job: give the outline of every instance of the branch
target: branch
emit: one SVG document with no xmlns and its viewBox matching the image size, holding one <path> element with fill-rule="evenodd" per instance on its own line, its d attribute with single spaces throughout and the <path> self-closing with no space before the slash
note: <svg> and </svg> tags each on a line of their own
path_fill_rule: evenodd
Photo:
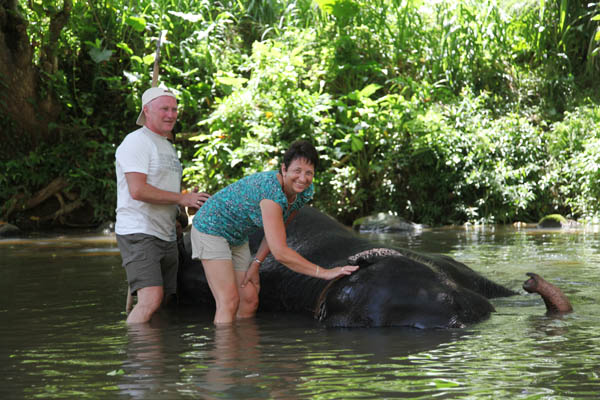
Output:
<svg viewBox="0 0 600 400">
<path fill-rule="evenodd" d="M 58 193 L 62 190 L 68 186 L 68 184 L 64 178 L 60 177 L 55 179 L 43 189 L 39 191 L 30 199 L 27 202 L 22 210 L 27 210 L 35 207 L 50 197 Z"/>
<path fill-rule="evenodd" d="M 44 62 L 41 63 L 42 68 L 48 73 L 55 73 L 58 69 L 58 61 L 55 52 L 59 37 L 62 30 L 67 23 L 69 19 L 73 4 L 72 5 L 72 0 L 64 0 L 63 7 L 60 11 L 53 13 L 49 13 L 50 23 L 48 30 L 49 32 L 49 39 L 43 47 L 41 51 L 41 57 Z"/>
<path fill-rule="evenodd" d="M 61 207 L 57 211 L 52 214 L 40 218 L 40 221 L 55 220 L 58 218 L 68 214 L 75 210 L 83 205 L 83 202 L 80 198 L 75 201 L 64 205 L 64 201 L 60 195 L 61 194 L 56 194 L 57 198 L 58 198 L 60 203 L 61 203 Z"/>
<path fill-rule="evenodd" d="M 69 19 L 72 8 L 73 7 L 72 0 L 64 0 L 62 10 L 51 15 L 51 21 L 49 29 L 50 33 L 50 43 L 56 43 L 64 26 L 66 25 Z"/>
<path fill-rule="evenodd" d="M 8 220 L 10 216 L 14 211 L 18 209 L 22 202 L 25 196 L 22 192 L 19 192 L 14 195 L 6 202 L 2 208 L 2 219 Z"/>
</svg>

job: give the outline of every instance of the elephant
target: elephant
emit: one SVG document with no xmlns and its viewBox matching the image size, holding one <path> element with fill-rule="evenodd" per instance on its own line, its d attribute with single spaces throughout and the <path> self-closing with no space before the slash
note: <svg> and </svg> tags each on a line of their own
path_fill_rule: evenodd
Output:
<svg viewBox="0 0 600 400">
<path fill-rule="evenodd" d="M 556 316 L 569 313 L 573 311 L 573 308 L 569 300 L 558 287 L 548 282 L 538 274 L 530 272 L 525 274 L 530 277 L 523 284 L 523 288 L 526 292 L 539 294 L 542 298 L 546 307 L 546 314 L 550 316 Z"/>
<path fill-rule="evenodd" d="M 261 286 L 258 312 L 291 312 L 312 315 L 323 327 L 370 327 L 401 326 L 419 328 L 460 328 L 485 320 L 495 310 L 489 299 L 515 295 L 517 293 L 484 277 L 464 264 L 448 256 L 436 254 L 426 254 L 385 245 L 364 237 L 314 207 L 304 206 L 287 227 L 287 239 L 288 245 L 309 260 L 325 268 L 349 264 L 359 265 L 359 269 L 351 275 L 328 281 L 296 273 L 278 262 L 270 255 L 263 262 L 260 269 Z M 200 261 L 190 259 L 191 247 L 188 239 L 180 246 L 182 255 L 178 280 L 178 295 L 180 304 L 194 304 L 214 308 L 214 301 L 203 272 Z M 262 231 L 250 238 L 250 250 L 255 253 L 262 237 Z"/>
</svg>

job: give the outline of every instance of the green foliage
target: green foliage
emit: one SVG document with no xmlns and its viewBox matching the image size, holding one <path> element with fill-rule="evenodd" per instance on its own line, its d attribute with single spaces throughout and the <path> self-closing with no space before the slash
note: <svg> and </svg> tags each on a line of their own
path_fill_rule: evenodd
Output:
<svg viewBox="0 0 600 400">
<path fill-rule="evenodd" d="M 487 101 L 486 94 L 476 97 L 464 91 L 461 100 L 456 103 L 430 108 L 427 113 L 419 116 L 411 128 L 415 138 L 411 146 L 414 158 L 408 185 L 417 196 L 410 200 L 411 207 L 417 218 L 431 223 L 447 217 L 448 221 L 459 222 L 466 220 L 488 222 L 508 222 L 518 219 L 531 219 L 530 215 L 539 212 L 537 202 L 545 190 L 537 185 L 543 166 L 544 151 L 539 129 L 518 115 L 507 115 L 496 119 L 484 107 Z M 423 206 L 429 199 L 437 199 L 433 206 Z"/>
<path fill-rule="evenodd" d="M 328 109 L 330 100 L 328 96 L 318 92 L 320 74 L 315 51 L 312 47 L 311 32 L 289 31 L 278 41 L 256 42 L 253 47 L 253 53 L 240 67 L 240 75 L 222 72 L 218 73 L 216 80 L 224 92 L 232 92 L 228 97 L 216 99 L 216 109 L 209 118 L 200 122 L 201 127 L 206 127 L 207 132 L 190 139 L 198 143 L 193 165 L 189 166 L 185 172 L 191 184 L 200 184 L 208 190 L 213 191 L 249 173 L 266 168 L 277 168 L 282 149 L 297 138 L 322 134 L 319 124 L 322 113 Z"/>
<path fill-rule="evenodd" d="M 100 223 L 113 218 L 116 201 L 116 184 L 114 176 L 114 167 L 108 170 L 107 166 L 114 164 L 114 146 L 109 143 L 102 143 L 95 141 L 85 141 L 76 138 L 77 134 L 73 132 L 73 137 L 57 145 L 43 144 L 34 151 L 24 154 L 16 154 L 13 159 L 2 163 L 4 173 L 0 175 L 0 187 L 8 189 L 2 192 L 3 206 L 0 210 L 0 216 L 4 215 L 12 204 L 8 200 L 13 198 L 18 193 L 24 194 L 28 197 L 45 187 L 57 177 L 65 178 L 69 183 L 68 192 L 75 194 L 83 201 L 90 214 L 90 220 Z M 22 216 L 17 214 L 15 218 L 25 226 L 29 226 L 31 221 L 21 221 Z"/>
<path fill-rule="evenodd" d="M 185 184 L 213 192 L 251 172 L 277 168 L 283 152 L 294 139 L 307 138 L 317 145 L 323 162 L 316 176 L 316 205 L 347 223 L 360 215 L 389 210 L 420 223 L 537 221 L 541 215 L 556 213 L 587 218 L 599 215 L 598 158 L 599 142 L 598 83 L 600 40 L 598 4 L 570 1 L 486 1 L 428 2 L 420 0 L 225 0 L 220 2 L 183 0 L 105 0 L 98 2 L 74 2 L 72 14 L 57 43 L 58 72 L 44 77 L 45 90 L 61 100 L 63 112 L 53 126 L 57 134 L 53 142 L 34 148 L 32 143 L 0 165 L 6 173 L 0 177 L 0 201 L 5 202 L 17 192 L 33 194 L 58 175 L 67 178 L 74 189 L 93 206 L 98 220 L 114 218 L 114 150 L 126 134 L 134 129 L 142 92 L 150 86 L 157 36 L 162 35 L 160 82 L 177 92 L 180 104 L 178 149 L 185 165 Z M 21 2 L 32 43 L 49 44 L 48 21 L 54 2 Z"/>
<path fill-rule="evenodd" d="M 392 209 L 388 201 L 396 194 L 396 173 L 404 168 L 407 162 L 404 152 L 409 133 L 406 127 L 417 107 L 417 103 L 405 100 L 402 96 L 393 94 L 377 97 L 377 92 L 381 90 L 380 86 L 372 84 L 360 90 L 353 91 L 349 95 L 339 98 L 334 104 L 332 119 L 336 122 L 328 131 L 326 150 L 330 166 L 325 169 L 323 182 L 328 183 L 320 188 L 320 197 L 317 202 L 322 208 L 329 209 L 341 219 L 349 222 L 357 215 L 364 215 L 376 210 Z"/>
<path fill-rule="evenodd" d="M 590 219 L 600 214 L 599 200 L 600 195 L 600 110 L 596 104 L 585 104 L 566 113 L 564 120 L 554 123 L 546 138 L 549 149 L 549 160 L 551 168 L 557 182 L 555 189 L 558 197 L 570 211 L 572 215 Z"/>
</svg>

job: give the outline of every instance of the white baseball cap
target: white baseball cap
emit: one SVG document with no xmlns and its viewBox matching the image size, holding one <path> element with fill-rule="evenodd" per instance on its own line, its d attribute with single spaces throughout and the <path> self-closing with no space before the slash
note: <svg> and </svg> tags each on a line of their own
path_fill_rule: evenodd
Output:
<svg viewBox="0 0 600 400">
<path fill-rule="evenodd" d="M 137 125 L 143 126 L 145 122 L 145 116 L 143 110 L 145 106 L 153 100 L 159 97 L 164 96 L 168 96 L 172 97 L 176 99 L 175 93 L 166 88 L 157 87 L 153 87 L 148 89 L 143 93 L 142 98 L 142 108 L 136 122 Z"/>
</svg>

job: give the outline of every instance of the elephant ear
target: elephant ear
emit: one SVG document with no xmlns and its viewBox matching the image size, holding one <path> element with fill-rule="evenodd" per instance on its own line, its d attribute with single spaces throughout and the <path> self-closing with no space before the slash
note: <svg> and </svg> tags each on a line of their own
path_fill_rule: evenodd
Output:
<svg viewBox="0 0 600 400">
<path fill-rule="evenodd" d="M 387 257 L 394 256 L 402 256 L 403 254 L 396 250 L 387 248 L 376 248 L 372 249 L 366 250 L 349 257 L 348 260 L 348 264 L 353 265 L 359 265 L 364 266 L 373 264 L 382 259 Z"/>
</svg>

